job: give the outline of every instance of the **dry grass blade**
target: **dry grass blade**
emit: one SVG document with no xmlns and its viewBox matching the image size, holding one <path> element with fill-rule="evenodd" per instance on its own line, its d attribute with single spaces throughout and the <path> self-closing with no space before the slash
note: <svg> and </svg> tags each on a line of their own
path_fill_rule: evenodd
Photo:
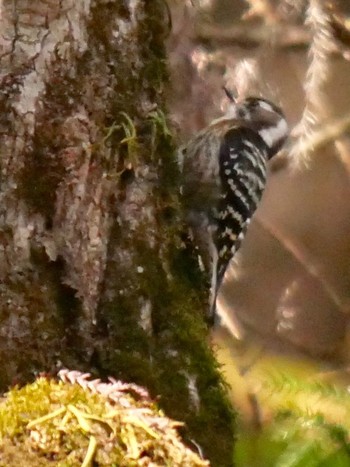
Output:
<svg viewBox="0 0 350 467">
<path fill-rule="evenodd" d="M 88 449 L 81 467 L 89 467 L 92 465 L 94 456 L 96 451 L 97 446 L 97 442 L 95 437 L 94 436 L 90 436 L 89 442 Z"/>
</svg>

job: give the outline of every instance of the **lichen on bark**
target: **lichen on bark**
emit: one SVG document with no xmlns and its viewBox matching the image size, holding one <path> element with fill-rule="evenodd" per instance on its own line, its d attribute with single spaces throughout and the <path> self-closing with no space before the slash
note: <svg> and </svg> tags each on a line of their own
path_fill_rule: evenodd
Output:
<svg viewBox="0 0 350 467">
<path fill-rule="evenodd" d="M 1 329 L 0 358 L 3 370 L 0 379 L 3 388 L 13 380 L 27 381 L 37 371 L 54 371 L 62 364 L 145 384 L 171 416 L 186 421 L 187 435 L 201 445 L 214 465 L 231 465 L 232 415 L 215 361 L 208 346 L 207 330 L 203 320 L 206 298 L 205 279 L 199 271 L 195 254 L 187 239 L 177 195 L 178 176 L 172 139 L 165 117 L 164 90 L 167 79 L 164 44 L 167 26 L 167 11 L 163 1 L 110 1 L 64 0 L 56 2 L 21 0 L 2 0 L 3 33 L 1 40 L 0 122 L 1 160 L 0 214 L 0 309 Z"/>
</svg>

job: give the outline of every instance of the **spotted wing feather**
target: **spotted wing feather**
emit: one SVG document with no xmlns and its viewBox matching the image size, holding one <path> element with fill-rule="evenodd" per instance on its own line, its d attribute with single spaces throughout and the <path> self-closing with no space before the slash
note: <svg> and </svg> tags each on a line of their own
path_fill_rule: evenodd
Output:
<svg viewBox="0 0 350 467">
<path fill-rule="evenodd" d="M 235 127 L 226 132 L 219 150 L 219 176 L 221 184 L 221 193 L 218 203 L 216 219 L 216 227 L 213 237 L 213 241 L 217 254 L 216 260 L 213 265 L 212 296 L 212 314 L 215 310 L 215 304 L 217 293 L 224 276 L 228 264 L 238 249 L 246 231 L 247 226 L 259 203 L 266 183 L 266 167 L 268 156 L 268 148 L 260 136 L 251 129 L 243 127 Z"/>
</svg>

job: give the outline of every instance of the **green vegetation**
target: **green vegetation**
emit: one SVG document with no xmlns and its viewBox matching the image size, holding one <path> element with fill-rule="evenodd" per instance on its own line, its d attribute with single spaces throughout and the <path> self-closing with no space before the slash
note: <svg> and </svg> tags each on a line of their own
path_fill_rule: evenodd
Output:
<svg viewBox="0 0 350 467">
<path fill-rule="evenodd" d="M 350 465 L 350 445 L 349 441 L 350 423 L 350 395 L 342 380 L 335 380 L 336 373 L 320 373 L 316 362 L 291 358 L 262 355 L 260 360 L 253 366 L 243 378 L 245 383 L 245 398 L 250 401 L 250 410 L 249 419 L 240 424 L 235 451 L 234 463 L 235 467 L 345 467 Z M 244 409 L 242 405 L 242 414 L 244 419 Z M 331 381 L 324 381 L 330 377 Z M 242 392 L 239 397 L 244 397 Z"/>
<path fill-rule="evenodd" d="M 235 455 L 235 466 L 240 467 L 345 467 L 350 466 L 350 445 L 348 441 L 348 431 L 341 425 L 328 423 L 321 414 L 299 415 L 290 411 L 285 413 L 279 412 L 273 421 L 267 424 L 261 432 L 257 433 L 247 432 L 241 436 L 237 443 Z"/>
<path fill-rule="evenodd" d="M 214 336 L 214 345 L 226 379 L 231 388 L 230 393 L 231 399 L 239 414 L 236 433 L 235 452 L 233 462 L 234 467 L 346 467 L 350 465 L 350 409 L 349 374 L 347 369 L 334 369 L 336 362 L 312 359 L 300 353 L 281 354 L 275 350 L 263 350 L 256 341 L 237 344 L 225 333 L 216 332 Z"/>
</svg>

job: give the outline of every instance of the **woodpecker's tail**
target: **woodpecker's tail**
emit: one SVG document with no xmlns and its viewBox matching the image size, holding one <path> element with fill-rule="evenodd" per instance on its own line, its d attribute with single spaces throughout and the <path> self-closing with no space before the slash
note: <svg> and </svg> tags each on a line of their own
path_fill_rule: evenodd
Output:
<svg viewBox="0 0 350 467">
<path fill-rule="evenodd" d="M 213 317 L 212 319 L 214 328 L 223 327 L 227 329 L 234 339 L 243 340 L 245 333 L 243 327 L 241 323 L 237 317 L 234 309 L 225 299 L 221 293 L 216 295 L 215 306 L 213 309 Z"/>
</svg>

